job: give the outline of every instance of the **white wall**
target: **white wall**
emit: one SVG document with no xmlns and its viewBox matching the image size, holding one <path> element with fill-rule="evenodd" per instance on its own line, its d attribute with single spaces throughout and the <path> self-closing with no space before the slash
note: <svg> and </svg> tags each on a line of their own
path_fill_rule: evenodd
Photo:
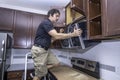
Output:
<svg viewBox="0 0 120 80">
<path fill-rule="evenodd" d="M 120 61 L 119 63 L 120 59 L 120 40 L 115 40 L 117 41 L 104 41 L 91 49 L 83 53 L 72 53 L 68 51 L 67 52 L 54 50 L 53 51 L 57 53 L 54 53 L 58 56 L 60 55 L 67 56 L 67 58 L 58 57 L 60 61 L 64 62 L 66 64 L 71 65 L 70 62 L 69 57 L 77 57 L 86 59 L 100 62 L 100 64 L 103 64 L 113 66 L 115 67 L 115 72 L 110 71 L 105 69 L 100 69 L 101 78 L 104 80 L 120 80 Z"/>
</svg>

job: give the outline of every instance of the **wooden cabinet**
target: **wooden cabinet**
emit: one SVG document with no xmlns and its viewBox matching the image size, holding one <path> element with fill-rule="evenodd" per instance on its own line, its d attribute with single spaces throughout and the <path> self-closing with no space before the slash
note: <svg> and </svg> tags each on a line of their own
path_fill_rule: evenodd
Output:
<svg viewBox="0 0 120 80">
<path fill-rule="evenodd" d="M 71 8 L 80 13 L 83 15 L 86 15 L 86 11 L 87 3 L 86 5 L 87 0 L 71 0 Z"/>
<path fill-rule="evenodd" d="M 45 17 L 45 15 L 41 15 L 29 13 L 20 11 L 16 11 L 15 16 L 15 20 L 14 31 L 13 35 L 14 39 L 14 46 L 12 47 L 17 48 L 31 48 L 32 44 L 33 45 L 36 32 L 36 31 L 38 27 L 42 20 L 43 21 Z"/>
<path fill-rule="evenodd" d="M 30 36 L 31 30 L 30 28 L 31 24 L 31 14 L 26 12 L 18 11 L 16 11 L 15 14 L 15 22 L 13 34 L 14 40 L 14 46 L 12 47 L 17 48 L 26 48 L 30 46 L 31 45 L 30 41 L 31 43 L 31 37 L 30 39 L 31 35 Z"/>
<path fill-rule="evenodd" d="M 24 76 L 24 71 L 22 70 L 16 70 L 12 71 L 8 71 L 7 74 L 7 80 L 23 80 Z M 27 73 L 27 78 L 26 76 L 27 80 L 32 80 L 32 79 L 29 74 L 35 70 L 30 69 L 32 70 L 28 70 Z"/>
<path fill-rule="evenodd" d="M 120 5 L 119 7 L 120 0 L 114 0 L 116 1 L 108 0 L 71 0 L 70 5 L 71 3 L 71 9 L 68 4 L 66 7 L 66 24 L 68 24 L 72 23 L 76 21 L 77 22 L 81 21 L 77 19 L 75 19 L 75 17 L 76 13 L 74 12 L 79 12 L 81 14 L 78 18 L 82 16 L 86 16 L 87 26 L 87 39 L 106 39 L 118 37 L 120 36 L 120 17 L 119 19 L 120 15 L 119 16 L 120 12 L 120 9 L 119 11 Z"/>
<path fill-rule="evenodd" d="M 111 0 L 87 0 L 87 10 L 88 14 L 87 12 L 88 15 L 87 15 L 88 35 L 88 39 L 105 39 L 109 37 L 115 37 L 112 35 L 120 35 L 120 17 L 119 19 L 120 15 L 119 16 L 120 12 L 120 9 L 119 11 L 120 6 L 119 5 L 120 1 L 118 0 L 113 1 Z"/>
<path fill-rule="evenodd" d="M 7 80 L 22 80 L 23 75 L 23 71 L 9 71 L 7 74 Z"/>
<path fill-rule="evenodd" d="M 4 8 L 0 8 L 0 31 L 12 31 L 13 27 L 13 22 L 14 14 L 14 10 Z"/>
<path fill-rule="evenodd" d="M 102 27 L 101 23 L 102 25 L 101 18 L 101 0 L 88 0 L 88 6 L 87 4 L 88 12 L 88 16 L 87 14 L 88 23 L 87 21 L 88 27 L 88 37 L 89 39 L 93 39 L 102 38 Z"/>
<path fill-rule="evenodd" d="M 3 8 L 0 8 L 0 31 L 13 31 L 13 37 L 14 41 L 13 44 L 13 48 L 31 48 L 32 44 L 33 46 L 34 39 L 36 32 L 36 31 L 38 27 L 42 20 L 43 21 L 46 17 L 46 15 L 36 14 L 31 13 L 27 12 L 20 11 Z"/>
<path fill-rule="evenodd" d="M 71 4 L 70 2 L 67 6 L 66 4 L 65 11 L 65 21 L 66 25 L 68 25 L 72 23 L 74 21 L 83 16 L 83 15 L 78 12 L 77 12 L 72 9 L 71 8 L 70 4 Z"/>
<path fill-rule="evenodd" d="M 119 35 L 120 35 L 120 4 L 119 6 L 120 0 L 114 0 L 116 1 L 110 0 L 102 0 L 101 4 L 102 2 L 101 6 L 102 10 L 102 19 L 103 33 L 104 36 Z"/>
</svg>

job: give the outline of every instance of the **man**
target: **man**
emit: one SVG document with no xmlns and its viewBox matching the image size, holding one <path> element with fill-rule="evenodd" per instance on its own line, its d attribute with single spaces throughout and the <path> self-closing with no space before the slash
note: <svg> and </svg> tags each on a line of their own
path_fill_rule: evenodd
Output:
<svg viewBox="0 0 120 80">
<path fill-rule="evenodd" d="M 32 54 L 33 62 L 34 60 L 35 74 L 35 78 L 34 76 L 33 80 L 40 80 L 41 78 L 42 77 L 46 75 L 47 73 L 47 68 L 48 68 L 59 65 L 59 61 L 58 60 L 55 56 L 56 55 L 53 55 L 51 51 L 47 49 L 50 47 L 51 43 L 52 42 L 58 39 L 64 39 L 77 36 L 81 35 L 82 31 L 79 29 L 74 29 L 74 32 L 65 34 L 66 33 L 56 33 L 58 32 L 54 29 L 53 24 L 55 22 L 57 22 L 60 16 L 60 14 L 59 10 L 55 9 L 50 9 L 52 10 L 49 10 L 47 15 L 48 17 L 48 19 L 47 19 L 42 22 L 41 23 L 38 28 L 36 34 L 34 42 L 34 44 L 31 50 Z M 50 66 L 47 66 L 47 64 L 50 64 Z"/>
</svg>

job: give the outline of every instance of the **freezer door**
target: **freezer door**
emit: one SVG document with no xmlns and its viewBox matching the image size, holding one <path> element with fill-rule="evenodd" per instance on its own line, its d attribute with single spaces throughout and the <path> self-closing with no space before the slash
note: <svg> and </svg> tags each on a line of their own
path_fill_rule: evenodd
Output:
<svg viewBox="0 0 120 80">
<path fill-rule="evenodd" d="M 6 47 L 5 49 L 6 45 L 5 46 L 6 42 L 7 34 L 5 33 L 0 33 L 0 59 L 3 59 L 4 56 L 3 55 L 5 52 Z"/>
</svg>

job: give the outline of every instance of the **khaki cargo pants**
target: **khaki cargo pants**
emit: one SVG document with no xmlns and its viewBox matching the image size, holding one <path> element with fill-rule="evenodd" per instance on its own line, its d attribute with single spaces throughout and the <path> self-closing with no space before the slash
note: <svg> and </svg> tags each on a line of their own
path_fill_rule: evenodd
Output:
<svg viewBox="0 0 120 80">
<path fill-rule="evenodd" d="M 35 76 L 36 76 L 40 78 L 46 75 L 48 71 L 47 70 L 47 64 L 58 64 L 59 62 L 55 55 L 49 50 L 45 50 L 45 49 L 39 47 L 33 46 L 31 50 L 32 56 L 34 63 L 35 72 Z"/>
</svg>

